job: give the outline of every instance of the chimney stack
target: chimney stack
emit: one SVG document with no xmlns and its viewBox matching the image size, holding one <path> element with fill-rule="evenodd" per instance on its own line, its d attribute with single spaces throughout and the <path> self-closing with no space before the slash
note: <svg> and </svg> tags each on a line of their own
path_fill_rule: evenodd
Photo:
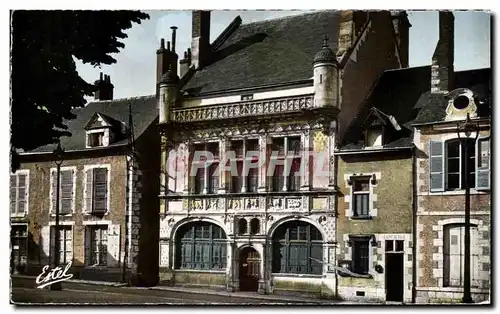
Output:
<svg viewBox="0 0 500 314">
<path fill-rule="evenodd" d="M 432 58 L 431 75 L 431 93 L 446 93 L 452 90 L 453 86 L 454 64 L 454 14 L 450 11 L 439 11 L 439 37 L 437 45 Z"/>
<path fill-rule="evenodd" d="M 113 91 L 114 87 L 110 80 L 110 76 L 108 75 L 104 75 L 104 77 L 102 71 L 100 74 L 99 80 L 94 81 L 94 85 L 96 86 L 96 90 L 94 94 L 94 99 L 98 101 L 106 101 L 113 100 Z"/>
<path fill-rule="evenodd" d="M 175 52 L 176 37 L 176 33 L 177 27 L 175 26 L 173 26 L 171 27 L 172 31 L 172 52 L 176 53 Z"/>
<path fill-rule="evenodd" d="M 211 51 L 210 42 L 210 11 L 196 10 L 192 12 L 192 43 L 191 47 L 192 51 L 192 63 L 196 69 L 202 68 L 207 62 Z"/>
<path fill-rule="evenodd" d="M 185 53 L 184 51 L 184 58 L 179 62 L 180 70 L 180 78 L 182 78 L 188 71 L 191 65 L 191 50 L 189 47 Z"/>
<path fill-rule="evenodd" d="M 364 25 L 368 20 L 369 11 L 350 10 L 345 11 L 341 11 L 340 16 L 340 27 L 338 36 L 338 42 L 337 55 L 338 57 L 342 56 L 345 52 L 352 48 L 355 43 L 357 38 L 360 34 L 361 30 Z"/>
<path fill-rule="evenodd" d="M 162 76 L 170 69 L 177 75 L 178 64 L 177 66 L 178 61 L 178 57 L 175 52 L 176 38 L 176 33 L 177 27 L 172 25 L 172 50 L 171 47 L 171 42 L 167 40 L 167 46 L 165 50 L 165 41 L 162 37 L 160 44 L 160 48 L 156 51 L 157 57 L 157 68 L 156 75 L 157 73 L 156 87 L 156 91 L 158 96 L 159 88 L 159 84 Z"/>
</svg>

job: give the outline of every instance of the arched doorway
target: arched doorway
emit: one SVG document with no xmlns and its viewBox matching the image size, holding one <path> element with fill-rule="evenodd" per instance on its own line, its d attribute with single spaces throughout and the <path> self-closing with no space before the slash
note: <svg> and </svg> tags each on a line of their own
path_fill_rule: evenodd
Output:
<svg viewBox="0 0 500 314">
<path fill-rule="evenodd" d="M 261 261 L 259 253 L 252 247 L 245 247 L 240 251 L 239 260 L 239 283 L 240 291 L 258 291 L 258 283 L 260 276 L 260 263 Z"/>
</svg>

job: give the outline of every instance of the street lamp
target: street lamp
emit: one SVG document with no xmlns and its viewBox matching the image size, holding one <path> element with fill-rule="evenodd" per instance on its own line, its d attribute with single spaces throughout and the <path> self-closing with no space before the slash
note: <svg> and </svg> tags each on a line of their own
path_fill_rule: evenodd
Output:
<svg viewBox="0 0 500 314">
<path fill-rule="evenodd" d="M 464 273 L 464 289 L 462 301 L 464 303 L 473 303 L 471 295 L 471 286 L 470 245 L 471 247 L 470 238 L 470 186 L 469 181 L 468 158 L 469 160 L 468 151 L 468 146 L 473 132 L 475 133 L 474 146 L 479 134 L 479 126 L 471 121 L 469 113 L 467 113 L 467 116 L 463 125 L 457 124 L 457 131 L 458 137 L 463 148 L 464 158 L 464 168 L 465 178 L 464 182 L 465 186 L 465 232 L 464 236 L 465 240 Z M 462 132 L 465 136 L 465 137 L 461 135 Z"/>
<path fill-rule="evenodd" d="M 55 232 L 54 255 L 53 268 L 59 267 L 60 253 L 60 228 L 59 224 L 60 196 L 60 169 L 61 165 L 64 160 L 64 151 L 61 147 L 60 141 L 57 147 L 53 152 L 54 156 L 54 161 L 57 167 L 56 174 L 57 178 L 56 185 L 56 193 L 55 216 L 56 214 L 55 221 Z M 62 288 L 60 282 L 56 282 L 50 285 L 50 290 L 61 290 Z"/>
</svg>

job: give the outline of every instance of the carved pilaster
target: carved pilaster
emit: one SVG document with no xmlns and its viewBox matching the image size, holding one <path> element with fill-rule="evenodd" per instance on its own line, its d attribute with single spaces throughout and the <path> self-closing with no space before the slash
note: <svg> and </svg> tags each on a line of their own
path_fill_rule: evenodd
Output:
<svg viewBox="0 0 500 314">
<path fill-rule="evenodd" d="M 305 130 L 303 135 L 303 139 L 302 141 L 303 145 L 302 156 L 301 171 L 302 183 L 301 190 L 306 191 L 310 190 L 311 174 L 311 169 L 310 164 L 311 156 L 312 141 L 312 137 L 309 130 Z"/>
<path fill-rule="evenodd" d="M 219 165 L 219 186 L 218 193 L 220 194 L 224 194 L 228 192 L 228 181 L 229 179 L 225 167 L 227 163 L 227 153 L 230 149 L 230 142 L 227 137 L 221 137 L 220 141 L 219 150 L 220 154 L 219 154 L 221 162 Z"/>
<path fill-rule="evenodd" d="M 336 122 L 337 121 L 333 120 L 329 122 L 329 131 L 328 129 L 329 141 L 328 157 L 329 165 L 329 186 L 333 188 L 336 184 L 335 179 L 335 160 L 334 156 L 336 145 L 336 137 L 337 131 Z"/>
<path fill-rule="evenodd" d="M 260 152 L 259 161 L 264 160 L 261 164 L 259 171 L 259 177 L 258 192 L 263 193 L 261 192 L 266 192 L 267 188 L 267 172 L 269 157 L 268 159 L 269 154 L 268 147 L 270 144 L 271 140 L 267 134 L 260 134 L 259 137 L 259 146 Z"/>
<path fill-rule="evenodd" d="M 191 141 L 187 140 L 183 142 L 185 146 L 184 153 L 185 162 L 184 175 L 184 185 L 183 194 L 189 194 L 193 185 L 192 183 L 192 179 L 190 175 L 190 172 L 192 160 L 192 146 Z"/>
<path fill-rule="evenodd" d="M 160 195 L 166 195 L 168 190 L 167 185 L 168 185 L 166 173 L 167 169 L 167 161 L 168 157 L 167 146 L 167 138 L 165 133 L 161 134 L 161 160 L 160 181 Z"/>
</svg>

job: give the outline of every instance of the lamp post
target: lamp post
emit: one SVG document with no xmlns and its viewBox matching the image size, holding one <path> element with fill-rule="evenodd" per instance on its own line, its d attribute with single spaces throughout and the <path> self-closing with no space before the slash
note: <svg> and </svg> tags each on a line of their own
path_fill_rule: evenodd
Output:
<svg viewBox="0 0 500 314">
<path fill-rule="evenodd" d="M 57 179 L 56 180 L 56 193 L 55 216 L 56 214 L 55 221 L 55 234 L 54 253 L 53 268 L 59 267 L 60 253 L 60 228 L 59 224 L 60 196 L 60 171 L 61 165 L 64 159 L 64 151 L 61 146 L 59 141 L 57 148 L 53 152 L 55 158 L 54 161 L 57 167 L 56 172 Z M 56 282 L 50 285 L 50 290 L 61 290 L 62 288 L 60 282 Z"/>
<path fill-rule="evenodd" d="M 479 129 L 478 125 L 472 123 L 470 117 L 469 112 L 463 125 L 457 124 L 457 132 L 462 148 L 464 155 L 464 168 L 465 177 L 464 181 L 465 193 L 465 231 L 464 238 L 465 242 L 464 247 L 465 250 L 464 255 L 464 289 L 462 301 L 464 303 L 473 303 L 471 295 L 471 284 L 470 245 L 471 247 L 470 238 L 470 186 L 469 181 L 468 158 L 469 160 L 468 151 L 469 141 L 473 132 L 475 132 L 474 142 L 474 146 L 479 134 Z M 464 132 L 465 137 L 460 134 Z"/>
</svg>

